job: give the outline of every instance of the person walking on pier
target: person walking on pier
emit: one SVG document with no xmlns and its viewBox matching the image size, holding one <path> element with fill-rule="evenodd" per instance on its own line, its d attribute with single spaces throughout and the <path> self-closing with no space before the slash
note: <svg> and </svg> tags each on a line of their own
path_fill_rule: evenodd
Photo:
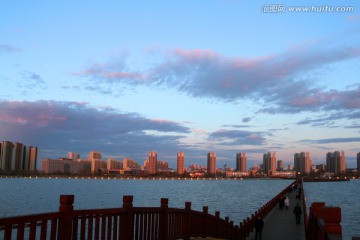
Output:
<svg viewBox="0 0 360 240">
<path fill-rule="evenodd" d="M 302 212 L 301 208 L 298 203 L 297 203 L 295 207 L 294 208 L 293 213 L 295 214 L 296 224 L 300 224 L 300 219 Z"/>
<path fill-rule="evenodd" d="M 258 216 L 255 221 L 254 224 L 254 226 L 256 231 L 255 236 L 255 240 L 257 240 L 258 235 L 259 235 L 259 239 L 261 239 L 262 235 L 262 231 L 264 224 L 264 223 L 263 219 L 259 216 Z"/>
<path fill-rule="evenodd" d="M 286 210 L 288 210 L 289 204 L 289 198 L 287 195 L 284 201 L 285 206 Z"/>
</svg>

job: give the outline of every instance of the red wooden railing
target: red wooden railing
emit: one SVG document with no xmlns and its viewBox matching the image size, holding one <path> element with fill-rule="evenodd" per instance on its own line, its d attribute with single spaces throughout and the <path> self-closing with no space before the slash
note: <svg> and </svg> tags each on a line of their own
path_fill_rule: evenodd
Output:
<svg viewBox="0 0 360 240">
<path fill-rule="evenodd" d="M 59 239 L 57 240 L 97 239 L 179 239 L 177 238 L 188 239 L 191 237 L 210 237 L 232 239 L 245 239 L 252 231 L 254 227 L 254 221 L 258 216 L 265 217 L 278 203 L 280 198 L 289 191 L 293 183 L 292 183 L 249 217 L 244 220 L 237 226 L 227 217 L 224 219 L 220 218 L 220 213 L 216 212 L 212 215 L 208 213 L 208 207 L 203 207 L 203 211 L 196 211 L 191 209 L 191 203 L 186 201 L 184 209 L 172 208 L 168 208 L 168 199 L 162 197 L 160 207 L 133 207 L 133 196 L 123 196 L 123 204 L 122 208 L 84 210 L 73 210 L 74 195 L 60 195 L 60 203 L 59 212 L 24 216 L 0 218 L 0 237 L 6 240 L 15 239 L 19 240 L 28 239 Z"/>
<path fill-rule="evenodd" d="M 341 220 L 341 208 L 337 207 L 326 207 L 324 202 L 314 202 L 311 206 L 308 221 L 306 235 L 306 239 L 310 240 L 311 239 L 320 240 L 324 239 L 331 240 L 338 240 L 342 239 L 342 228 L 340 224 Z"/>
</svg>

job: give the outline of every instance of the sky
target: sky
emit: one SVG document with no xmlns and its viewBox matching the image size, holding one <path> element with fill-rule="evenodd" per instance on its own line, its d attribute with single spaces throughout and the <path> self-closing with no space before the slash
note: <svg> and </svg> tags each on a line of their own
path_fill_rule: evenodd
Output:
<svg viewBox="0 0 360 240">
<path fill-rule="evenodd" d="M 142 164 L 149 151 L 156 151 L 160 160 L 168 161 L 170 167 L 176 168 L 176 155 L 179 150 L 185 152 L 185 165 L 194 164 L 206 165 L 207 152 L 214 151 L 217 156 L 217 167 L 235 167 L 235 157 L 238 152 L 247 152 L 248 168 L 261 163 L 265 152 L 276 152 L 277 159 L 293 165 L 293 153 L 310 152 L 313 164 L 325 164 L 326 152 L 345 151 L 348 167 L 356 167 L 356 155 L 360 150 L 360 6 L 358 1 L 298 0 L 282 2 L 266 0 L 247 1 L 243 0 L 212 0 L 94 1 L 38 1 L 0 0 L 0 141 L 22 142 L 39 148 L 39 166 L 42 158 L 66 157 L 67 152 L 76 152 L 85 159 L 92 150 L 101 151 L 104 160 L 111 157 L 119 160 L 128 157 Z"/>
</svg>

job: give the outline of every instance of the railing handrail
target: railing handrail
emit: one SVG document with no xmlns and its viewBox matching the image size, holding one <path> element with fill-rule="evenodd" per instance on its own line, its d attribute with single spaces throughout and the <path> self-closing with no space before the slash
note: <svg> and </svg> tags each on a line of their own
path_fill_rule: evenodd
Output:
<svg viewBox="0 0 360 240">
<path fill-rule="evenodd" d="M 40 221 L 44 219 L 49 219 L 49 220 L 57 218 L 60 218 L 61 214 L 58 212 L 51 212 L 47 213 L 42 213 L 27 215 L 22 215 L 11 217 L 7 216 L 7 217 L 0 218 L 0 229 L 6 225 L 11 224 L 20 224 L 28 222 L 30 220 Z"/>
</svg>

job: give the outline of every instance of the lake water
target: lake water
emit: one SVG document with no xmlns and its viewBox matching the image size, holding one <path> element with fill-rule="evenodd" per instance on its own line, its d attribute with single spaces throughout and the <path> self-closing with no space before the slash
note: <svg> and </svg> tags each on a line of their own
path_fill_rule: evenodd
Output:
<svg viewBox="0 0 360 240">
<path fill-rule="evenodd" d="M 134 195 L 134 206 L 160 206 L 160 198 L 164 197 L 169 199 L 169 207 L 183 208 L 186 201 L 192 202 L 192 208 L 201 211 L 203 206 L 208 206 L 210 214 L 220 210 L 222 217 L 228 216 L 237 224 L 250 215 L 292 182 L 288 180 L 268 180 L 264 179 L 252 180 L 157 180 L 93 179 L 52 179 L 34 178 L 30 179 L 18 178 L 0 178 L 0 217 L 46 212 L 58 211 L 60 194 L 75 194 L 75 200 L 74 209 L 108 208 L 122 207 L 122 195 Z M 353 180 L 349 182 L 305 183 L 305 191 L 308 206 L 315 201 L 325 201 L 327 206 L 340 206 L 342 210 L 343 239 L 349 239 L 353 236 L 360 236 L 360 205 L 359 201 L 360 191 L 360 180 Z"/>
</svg>

